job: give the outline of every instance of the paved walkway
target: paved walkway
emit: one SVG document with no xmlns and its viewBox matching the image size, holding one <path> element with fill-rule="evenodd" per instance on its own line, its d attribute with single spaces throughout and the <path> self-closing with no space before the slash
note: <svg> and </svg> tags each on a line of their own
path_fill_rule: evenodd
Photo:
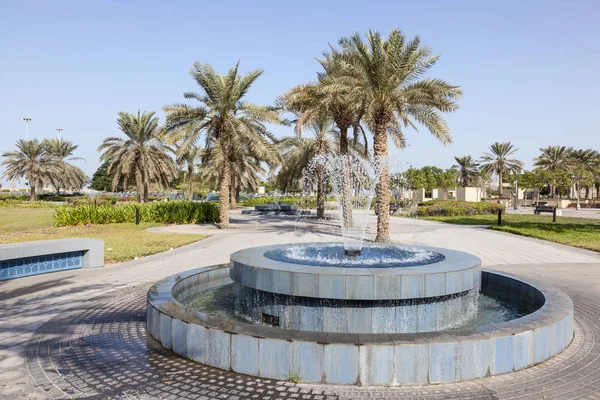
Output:
<svg viewBox="0 0 600 400">
<path fill-rule="evenodd" d="M 559 356 L 535 367 L 516 373 L 457 384 L 382 388 L 337 387 L 286 383 L 250 377 L 210 368 L 175 356 L 147 337 L 144 326 L 145 293 L 152 282 L 184 270 L 226 262 L 233 251 L 252 246 L 282 243 L 336 240 L 334 228 L 327 224 L 300 223 L 284 218 L 244 217 L 234 216 L 234 228 L 226 232 L 206 227 L 170 227 L 159 230 L 170 232 L 183 231 L 207 232 L 213 236 L 200 242 L 165 253 L 101 269 L 68 271 L 0 283 L 0 398 L 13 399 L 81 398 L 90 399 L 178 399 L 332 399 L 343 398 L 490 399 L 545 398 L 552 399 L 600 399 L 600 254 L 484 229 L 397 218 L 392 218 L 392 237 L 394 241 L 432 245 L 471 252 L 481 257 L 485 266 L 540 279 L 559 286 L 573 298 L 576 310 L 576 334 L 573 344 Z"/>
</svg>

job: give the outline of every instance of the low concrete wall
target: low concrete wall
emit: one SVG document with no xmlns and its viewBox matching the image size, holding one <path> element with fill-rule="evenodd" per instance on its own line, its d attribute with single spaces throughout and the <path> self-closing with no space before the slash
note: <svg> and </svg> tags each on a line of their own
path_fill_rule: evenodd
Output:
<svg viewBox="0 0 600 400">
<path fill-rule="evenodd" d="M 455 382 L 516 371 L 537 364 L 558 354 L 571 343 L 573 336 L 573 307 L 571 299 L 564 293 L 550 286 L 495 271 L 483 270 L 481 283 L 485 289 L 513 299 L 517 298 L 537 310 L 521 318 L 474 329 L 458 329 L 426 333 L 362 334 L 315 332 L 281 329 L 226 320 L 193 310 L 178 302 L 176 298 L 184 298 L 199 289 L 204 289 L 232 282 L 226 265 L 212 269 L 193 270 L 161 280 L 149 290 L 147 300 L 147 331 L 154 339 L 181 356 L 218 368 L 272 379 L 288 379 L 292 373 L 303 381 L 336 384 L 367 385 L 392 385 Z"/>
<path fill-rule="evenodd" d="M 3 280 L 76 268 L 92 268 L 104 266 L 104 240 L 100 239 L 80 238 L 69 238 L 65 239 L 5 244 L 0 245 L 0 266 L 2 270 L 0 277 Z M 35 267 L 27 265 L 35 263 Z M 53 265 L 59 263 L 58 268 Z M 10 269 L 9 273 L 4 273 Z"/>
</svg>

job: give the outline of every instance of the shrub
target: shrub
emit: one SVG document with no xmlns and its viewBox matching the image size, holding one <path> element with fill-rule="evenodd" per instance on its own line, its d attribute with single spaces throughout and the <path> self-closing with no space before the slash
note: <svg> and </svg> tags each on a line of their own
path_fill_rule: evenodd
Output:
<svg viewBox="0 0 600 400">
<path fill-rule="evenodd" d="M 17 199 L 0 199 L 0 207 L 8 207 L 31 208 L 54 208 L 58 206 L 56 204 L 48 203 L 42 202 L 44 201 L 31 202 L 27 200 Z"/>
<path fill-rule="evenodd" d="M 288 204 L 297 205 L 301 208 L 305 208 L 316 209 L 316 196 L 285 196 L 279 197 L 279 204 Z M 253 207 L 259 205 L 274 203 L 274 198 L 271 196 L 265 196 L 263 197 L 249 198 L 240 203 L 243 206 L 249 207 Z M 326 196 L 326 201 L 328 202 L 335 201 L 335 197 L 331 196 Z"/>
<path fill-rule="evenodd" d="M 69 226 L 89 224 L 130 223 L 135 222 L 136 210 L 139 206 L 141 222 L 155 222 L 167 224 L 171 223 L 180 224 L 203 223 L 214 223 L 219 222 L 219 208 L 215 203 L 183 201 L 171 201 L 140 204 L 111 205 L 107 203 L 98 205 L 92 204 L 69 205 L 58 207 L 55 214 L 55 226 Z"/>
<path fill-rule="evenodd" d="M 504 206 L 500 204 L 481 202 L 472 202 L 448 200 L 435 200 L 419 204 L 417 208 L 417 216 L 464 216 L 481 215 L 496 214 L 499 208 L 500 209 L 504 210 Z"/>
</svg>

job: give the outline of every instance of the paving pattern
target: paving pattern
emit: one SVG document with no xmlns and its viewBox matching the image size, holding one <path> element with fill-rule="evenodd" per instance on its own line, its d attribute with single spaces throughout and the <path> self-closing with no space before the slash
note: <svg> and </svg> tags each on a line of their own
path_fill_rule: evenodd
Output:
<svg viewBox="0 0 600 400">
<path fill-rule="evenodd" d="M 558 356 L 537 366 L 515 373 L 461 383 L 425 386 L 383 387 L 373 388 L 296 384 L 241 375 L 201 365 L 174 355 L 147 336 L 145 329 L 145 295 L 150 283 L 180 270 L 197 267 L 198 254 L 203 254 L 207 263 L 219 262 L 237 248 L 250 246 L 257 232 L 237 232 L 231 241 L 225 237 L 206 240 L 184 250 L 175 250 L 167 257 L 156 257 L 102 270 L 73 271 L 15 281 L 0 287 L 0 399 L 239 399 L 357 399 L 368 398 L 391 399 L 600 399 L 600 257 L 596 254 L 498 233 L 436 224 L 412 230 L 406 226 L 394 231 L 403 241 L 440 245 L 460 250 L 475 251 L 486 256 L 485 266 L 544 280 L 558 286 L 572 297 L 575 308 L 575 337 L 570 347 Z M 259 245 L 292 240 L 267 225 Z M 326 235 L 300 238 L 304 241 L 327 240 Z M 524 251 L 531 253 L 522 258 L 518 256 Z"/>
</svg>

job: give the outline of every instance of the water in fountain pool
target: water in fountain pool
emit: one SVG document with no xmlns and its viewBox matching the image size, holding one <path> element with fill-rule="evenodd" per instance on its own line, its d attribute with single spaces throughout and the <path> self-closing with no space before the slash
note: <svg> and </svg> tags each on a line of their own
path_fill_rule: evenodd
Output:
<svg viewBox="0 0 600 400">
<path fill-rule="evenodd" d="M 239 308 L 239 297 L 240 285 L 232 283 L 218 287 L 201 291 L 185 300 L 184 304 L 199 311 L 219 317 L 240 322 L 255 323 L 248 317 L 238 312 Z M 506 321 L 518 318 L 526 314 L 527 312 L 512 304 L 485 294 L 479 294 L 477 301 L 477 312 L 474 317 L 466 321 L 462 321 L 451 328 L 473 328 Z"/>
<path fill-rule="evenodd" d="M 445 257 L 441 254 L 427 250 L 407 246 L 371 245 L 363 245 L 360 256 L 345 256 L 343 244 L 316 244 L 304 245 L 290 245 L 266 252 L 263 256 L 276 261 L 313 266 L 320 266 L 349 268 L 386 268 L 419 266 L 443 261 Z"/>
</svg>

